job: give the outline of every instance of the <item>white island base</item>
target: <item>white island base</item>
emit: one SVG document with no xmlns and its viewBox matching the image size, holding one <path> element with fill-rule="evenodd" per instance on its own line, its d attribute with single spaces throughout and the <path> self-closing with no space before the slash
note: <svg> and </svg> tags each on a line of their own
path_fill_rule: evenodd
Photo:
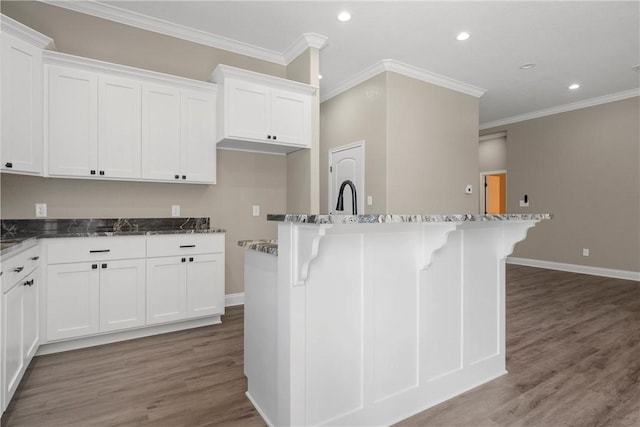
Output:
<svg viewBox="0 0 640 427">
<path fill-rule="evenodd" d="M 356 426 L 390 425 L 472 388 L 505 374 L 505 257 L 512 252 L 514 245 L 526 237 L 527 230 L 547 215 L 529 216 L 525 220 L 513 215 L 509 219 L 495 220 L 464 219 L 459 221 L 392 223 L 314 224 L 285 220 L 278 225 L 278 256 L 249 249 L 245 250 L 245 373 L 248 379 L 248 397 L 268 424 L 304 426 L 325 425 Z"/>
</svg>

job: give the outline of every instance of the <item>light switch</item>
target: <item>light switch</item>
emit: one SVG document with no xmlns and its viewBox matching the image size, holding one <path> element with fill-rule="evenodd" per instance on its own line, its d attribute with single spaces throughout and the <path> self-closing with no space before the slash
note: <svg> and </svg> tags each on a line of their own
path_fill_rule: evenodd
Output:
<svg viewBox="0 0 640 427">
<path fill-rule="evenodd" d="M 583 251 L 582 255 L 586 257 L 590 256 L 589 255 L 589 248 L 583 248 L 583 250 L 581 251 Z"/>
<path fill-rule="evenodd" d="M 180 215 L 180 205 L 172 205 L 171 211 L 172 213 L 172 217 L 179 217 Z"/>
<path fill-rule="evenodd" d="M 372 206 L 373 202 L 372 196 L 370 195 L 368 195 L 367 198 L 367 204 L 368 206 Z"/>
<path fill-rule="evenodd" d="M 260 215 L 260 206 L 258 205 L 253 205 L 253 216 L 257 217 L 258 216 Z"/>
</svg>

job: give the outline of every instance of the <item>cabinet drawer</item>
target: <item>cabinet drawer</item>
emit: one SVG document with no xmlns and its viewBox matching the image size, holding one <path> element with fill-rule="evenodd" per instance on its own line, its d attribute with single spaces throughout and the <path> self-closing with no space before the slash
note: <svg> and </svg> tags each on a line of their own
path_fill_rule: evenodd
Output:
<svg viewBox="0 0 640 427">
<path fill-rule="evenodd" d="M 211 234 L 191 234 L 169 235 L 155 235 L 147 237 L 147 257 L 155 257 L 179 255 L 199 254 L 204 253 L 219 253 L 224 251 L 224 233 L 213 233 Z"/>
<path fill-rule="evenodd" d="M 145 258 L 145 236 L 115 236 L 108 237 L 70 238 L 54 239 L 46 240 L 48 260 L 48 264 L 53 264 L 83 262 L 98 260 L 111 260 L 120 259 Z"/>
<path fill-rule="evenodd" d="M 38 266 L 39 252 L 39 246 L 37 245 L 33 247 L 13 256 L 5 261 L 4 259 L 2 262 L 2 292 L 6 292 L 14 286 L 18 282 L 22 280 Z"/>
</svg>

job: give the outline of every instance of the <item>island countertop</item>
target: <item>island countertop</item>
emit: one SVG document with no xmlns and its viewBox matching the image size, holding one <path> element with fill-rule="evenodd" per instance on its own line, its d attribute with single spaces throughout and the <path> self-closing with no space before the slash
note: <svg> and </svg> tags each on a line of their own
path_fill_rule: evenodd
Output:
<svg viewBox="0 0 640 427">
<path fill-rule="evenodd" d="M 387 223 L 415 223 L 438 222 L 472 222 L 495 221 L 525 221 L 551 219 L 552 214 L 486 214 L 482 215 L 474 214 L 427 214 L 423 215 L 415 214 L 375 214 L 353 215 L 337 215 L 333 214 L 327 215 L 303 214 L 267 214 L 267 220 L 272 221 L 295 223 L 320 224 L 337 224 L 378 223 L 382 224 Z"/>
</svg>

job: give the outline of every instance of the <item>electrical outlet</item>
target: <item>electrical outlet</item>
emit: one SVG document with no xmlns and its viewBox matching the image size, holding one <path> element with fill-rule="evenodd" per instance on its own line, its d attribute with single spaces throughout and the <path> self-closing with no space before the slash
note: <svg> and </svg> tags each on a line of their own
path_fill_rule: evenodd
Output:
<svg viewBox="0 0 640 427">
<path fill-rule="evenodd" d="M 260 206 L 258 205 L 253 205 L 253 216 L 257 217 L 258 216 L 260 215 Z"/>
<path fill-rule="evenodd" d="M 465 193 L 468 194 L 472 194 L 473 190 L 473 188 L 471 184 L 470 184 L 465 187 Z"/>
<path fill-rule="evenodd" d="M 35 206 L 35 216 L 38 217 L 47 217 L 47 204 L 45 203 L 36 203 Z"/>
<path fill-rule="evenodd" d="M 524 200 L 519 200 L 519 207 L 529 207 L 529 202 L 527 199 L 526 203 Z"/>
<path fill-rule="evenodd" d="M 372 206 L 373 202 L 373 199 L 371 195 L 367 196 L 367 204 L 368 206 Z"/>
<path fill-rule="evenodd" d="M 172 205 L 171 209 L 172 217 L 179 217 L 180 215 L 180 205 Z"/>
<path fill-rule="evenodd" d="M 590 256 L 589 255 L 589 251 L 590 252 L 589 248 L 583 248 L 582 251 L 582 255 L 586 257 Z"/>
</svg>

